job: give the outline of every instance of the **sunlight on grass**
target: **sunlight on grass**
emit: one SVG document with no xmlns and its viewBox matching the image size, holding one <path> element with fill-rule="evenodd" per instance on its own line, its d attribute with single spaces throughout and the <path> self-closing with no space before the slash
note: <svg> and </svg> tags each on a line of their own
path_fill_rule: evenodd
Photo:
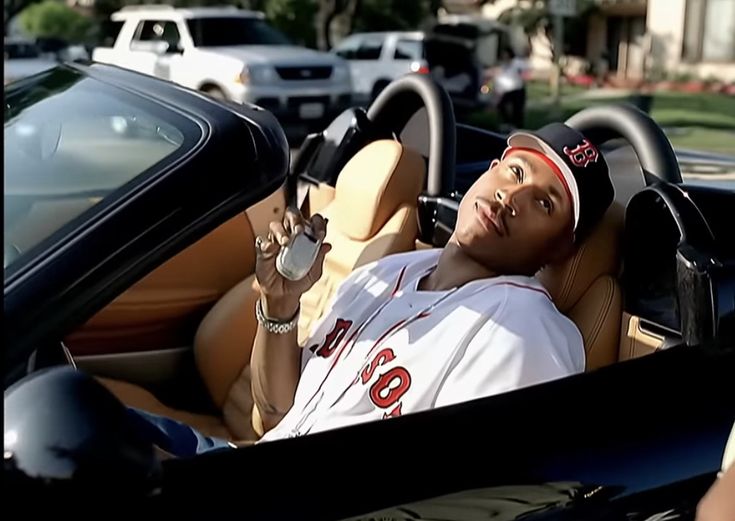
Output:
<svg viewBox="0 0 735 521">
<path fill-rule="evenodd" d="M 735 130 L 719 130 L 696 127 L 690 127 L 668 136 L 674 148 L 701 150 L 724 154 L 735 155 Z"/>
<path fill-rule="evenodd" d="M 735 97 L 720 94 L 700 93 L 661 92 L 653 94 L 650 114 L 663 128 L 677 128 L 669 133 L 673 147 L 715 152 L 735 155 Z M 546 99 L 549 94 L 548 84 L 541 82 L 530 82 L 528 90 L 529 106 L 527 107 L 524 126 L 533 130 L 553 121 L 563 121 L 584 108 L 601 104 L 630 103 L 632 98 L 625 96 L 603 99 L 581 99 L 574 95 L 582 93 L 585 89 L 578 87 L 565 87 L 565 95 L 572 98 L 563 99 L 558 110 L 552 104 L 537 103 Z M 498 116 L 492 111 L 472 113 L 467 120 L 469 124 L 493 130 L 498 128 Z"/>
</svg>

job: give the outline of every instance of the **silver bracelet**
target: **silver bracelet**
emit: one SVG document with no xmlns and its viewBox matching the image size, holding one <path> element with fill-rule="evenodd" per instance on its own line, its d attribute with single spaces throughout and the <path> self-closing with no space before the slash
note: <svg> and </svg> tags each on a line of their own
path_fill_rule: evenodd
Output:
<svg viewBox="0 0 735 521">
<path fill-rule="evenodd" d="M 300 314 L 300 303 L 293 317 L 286 321 L 276 320 L 266 317 L 263 311 L 262 306 L 261 299 L 258 299 L 256 306 L 256 318 L 259 324 L 268 332 L 276 334 L 285 334 L 290 332 L 297 326 Z"/>
</svg>

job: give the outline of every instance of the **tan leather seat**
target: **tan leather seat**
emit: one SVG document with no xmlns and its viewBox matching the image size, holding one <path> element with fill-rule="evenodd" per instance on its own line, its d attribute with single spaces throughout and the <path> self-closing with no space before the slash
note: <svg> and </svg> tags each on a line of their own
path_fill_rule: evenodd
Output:
<svg viewBox="0 0 735 521">
<path fill-rule="evenodd" d="M 327 240 L 333 247 L 326 258 L 323 275 L 316 285 L 302 297 L 302 309 L 299 324 L 299 339 L 303 342 L 311 326 L 322 314 L 341 281 L 355 268 L 388 255 L 413 249 L 417 235 L 416 204 L 424 183 L 426 168 L 424 159 L 416 152 L 393 140 L 380 140 L 367 145 L 345 165 L 336 183 L 334 199 L 319 212 L 329 220 Z M 207 434 L 218 436 L 229 435 L 232 439 L 243 440 L 257 438 L 250 421 L 253 404 L 250 389 L 249 360 L 256 329 L 255 308 L 258 292 L 253 275 L 235 286 L 216 303 L 199 326 L 194 343 L 197 367 L 214 403 L 222 412 L 221 418 L 175 410 L 164 405 L 149 392 L 131 384 L 106 380 L 102 381 L 127 404 L 183 421 Z"/>
<path fill-rule="evenodd" d="M 548 266 L 539 272 L 537 276 L 550 293 L 558 309 L 574 321 L 583 336 L 587 359 L 586 370 L 593 370 L 617 361 L 622 310 L 622 292 L 617 279 L 620 267 L 620 245 L 625 210 L 617 203 L 613 203 L 601 222 L 588 238 L 579 246 L 573 256 L 562 263 Z"/>
</svg>

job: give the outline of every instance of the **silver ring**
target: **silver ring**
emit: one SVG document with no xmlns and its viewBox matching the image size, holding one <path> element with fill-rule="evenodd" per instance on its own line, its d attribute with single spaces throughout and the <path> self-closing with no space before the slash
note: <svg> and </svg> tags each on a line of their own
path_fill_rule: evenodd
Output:
<svg viewBox="0 0 735 521">
<path fill-rule="evenodd" d="M 262 247 L 263 239 L 261 236 L 257 236 L 255 240 L 255 248 L 262 251 Z"/>
</svg>

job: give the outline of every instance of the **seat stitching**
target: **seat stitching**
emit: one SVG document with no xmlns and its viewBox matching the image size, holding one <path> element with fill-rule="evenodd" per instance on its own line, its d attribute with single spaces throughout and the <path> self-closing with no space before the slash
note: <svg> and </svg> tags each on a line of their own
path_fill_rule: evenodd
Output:
<svg viewBox="0 0 735 521">
<path fill-rule="evenodd" d="M 590 345 L 594 345 L 594 344 L 602 329 L 602 327 L 610 311 L 612 305 L 614 294 L 614 285 L 612 280 L 608 279 L 605 280 L 607 287 L 607 292 L 604 298 L 602 312 L 597 317 L 592 329 L 590 341 Z"/>
<path fill-rule="evenodd" d="M 581 259 L 587 246 L 586 242 L 581 247 L 577 255 L 575 255 L 572 264 L 569 269 L 569 274 L 562 289 L 562 300 L 566 300 L 570 296 L 573 285 L 573 281 L 576 277 L 577 272 L 580 264 L 581 264 Z M 570 303 L 570 307 L 577 303 L 575 302 Z"/>
</svg>

